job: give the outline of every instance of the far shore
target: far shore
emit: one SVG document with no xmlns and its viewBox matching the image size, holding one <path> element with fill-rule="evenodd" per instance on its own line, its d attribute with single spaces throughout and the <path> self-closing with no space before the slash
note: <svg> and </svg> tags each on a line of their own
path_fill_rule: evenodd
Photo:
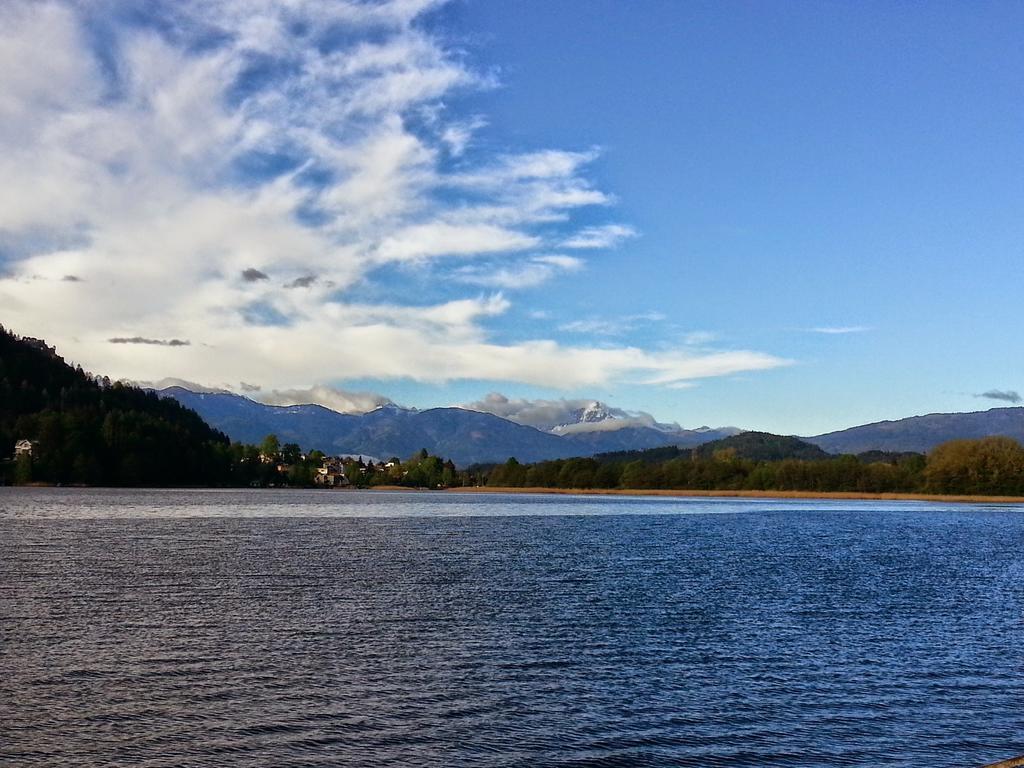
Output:
<svg viewBox="0 0 1024 768">
<path fill-rule="evenodd" d="M 722 498 L 805 499 L 923 501 L 961 503 L 997 503 L 1024 504 L 1024 497 L 1018 496 L 951 495 L 937 494 L 788 491 L 754 490 L 693 490 L 671 489 L 575 489 L 532 487 L 499 487 L 481 486 L 474 487 L 448 488 L 448 492 L 492 494 L 536 494 L 679 497 L 705 498 L 709 497 Z"/>
<path fill-rule="evenodd" d="M 372 491 L 419 493 L 513 494 L 592 496 L 669 497 L 686 498 L 728 498 L 834 500 L 872 500 L 917 501 L 974 504 L 984 503 L 1024 505 L 1024 496 L 996 496 L 904 493 L 825 492 L 805 491 L 665 489 L 583 489 L 528 487 L 469 486 L 438 489 L 392 485 L 326 488 L 280 486 L 264 488 L 251 488 L 247 486 L 91 486 L 83 484 L 55 484 L 35 482 L 21 485 L 4 486 L 0 488 L 35 488 L 138 490 L 315 490 L 323 492 L 344 493 Z"/>
</svg>

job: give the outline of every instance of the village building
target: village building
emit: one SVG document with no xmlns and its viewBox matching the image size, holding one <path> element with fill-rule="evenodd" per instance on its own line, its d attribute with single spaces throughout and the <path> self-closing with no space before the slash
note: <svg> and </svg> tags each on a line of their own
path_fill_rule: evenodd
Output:
<svg viewBox="0 0 1024 768">
<path fill-rule="evenodd" d="M 343 464 L 340 460 L 332 458 L 325 458 L 314 476 L 314 483 L 320 486 L 327 487 L 343 487 L 351 484 L 345 473 L 345 469 Z"/>
<path fill-rule="evenodd" d="M 34 451 L 37 447 L 38 443 L 27 439 L 21 439 L 16 442 L 14 452 L 14 458 L 16 459 L 22 456 L 32 457 Z"/>
</svg>

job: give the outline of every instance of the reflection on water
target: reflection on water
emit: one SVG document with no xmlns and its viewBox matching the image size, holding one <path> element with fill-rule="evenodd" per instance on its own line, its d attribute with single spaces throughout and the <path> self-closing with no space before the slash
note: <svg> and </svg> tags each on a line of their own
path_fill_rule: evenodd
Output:
<svg viewBox="0 0 1024 768">
<path fill-rule="evenodd" d="M 246 766 L 411 765 L 502 766 L 819 766 L 969 766 L 1024 751 L 1024 516 L 1019 508 L 890 503 L 277 492 L 0 490 L 0 765 Z"/>
</svg>

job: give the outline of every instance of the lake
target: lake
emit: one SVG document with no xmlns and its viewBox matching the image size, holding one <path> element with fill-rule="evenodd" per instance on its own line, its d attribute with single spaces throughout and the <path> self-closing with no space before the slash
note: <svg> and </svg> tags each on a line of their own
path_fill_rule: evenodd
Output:
<svg viewBox="0 0 1024 768">
<path fill-rule="evenodd" d="M 0 765 L 55 766 L 969 766 L 1024 753 L 1024 509 L 1015 506 L 880 502 L 288 491 L 138 491 L 0 488 Z"/>
</svg>

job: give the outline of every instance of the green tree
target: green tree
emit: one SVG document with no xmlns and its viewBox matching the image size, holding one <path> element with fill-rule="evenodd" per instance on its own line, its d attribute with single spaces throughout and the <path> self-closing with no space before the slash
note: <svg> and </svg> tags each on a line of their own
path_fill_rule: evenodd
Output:
<svg viewBox="0 0 1024 768">
<path fill-rule="evenodd" d="M 283 462 L 290 465 L 299 463 L 301 459 L 301 450 L 298 444 L 294 443 L 283 444 L 281 448 L 281 453 Z"/>
<path fill-rule="evenodd" d="M 928 456 L 924 474 L 928 490 L 941 493 L 960 494 L 1018 494 L 1024 492 L 1024 448 L 1010 437 L 988 437 L 976 440 L 954 440 L 936 447 Z"/>
<path fill-rule="evenodd" d="M 280 443 L 278 437 L 274 434 L 270 434 L 265 437 L 260 446 L 260 450 L 263 455 L 270 458 L 276 458 L 280 451 Z"/>
<path fill-rule="evenodd" d="M 623 488 L 632 489 L 640 489 L 649 487 L 650 473 L 650 467 L 641 460 L 636 460 L 625 465 L 622 472 L 620 484 Z"/>
</svg>

